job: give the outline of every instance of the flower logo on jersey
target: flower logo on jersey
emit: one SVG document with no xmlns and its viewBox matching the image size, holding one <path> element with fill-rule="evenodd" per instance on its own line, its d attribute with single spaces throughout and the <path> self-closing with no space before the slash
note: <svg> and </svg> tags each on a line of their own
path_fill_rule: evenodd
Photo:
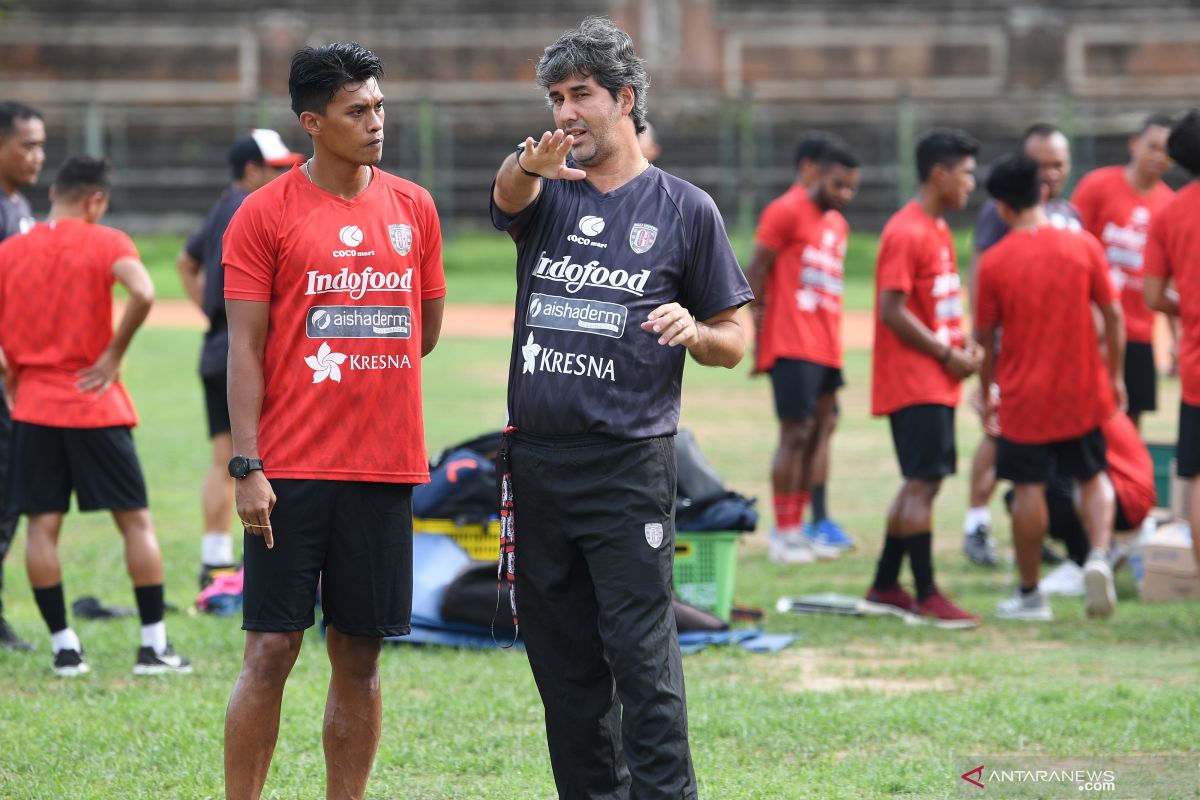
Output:
<svg viewBox="0 0 1200 800">
<path fill-rule="evenodd" d="M 1131 213 L 1131 222 L 1135 225 L 1145 226 L 1149 224 L 1150 220 L 1150 211 L 1144 207 L 1138 206 L 1133 209 Z"/>
<path fill-rule="evenodd" d="M 605 222 L 603 218 L 591 215 L 582 217 L 579 221 L 578 226 L 580 231 L 588 236 L 595 236 L 599 234 L 604 230 Z"/>
<path fill-rule="evenodd" d="M 346 246 L 352 248 L 358 247 L 362 242 L 364 237 L 361 229 L 355 225 L 348 225 L 341 228 L 338 235 L 341 242 Z"/>
<path fill-rule="evenodd" d="M 525 345 L 521 347 L 523 362 L 522 372 L 532 374 L 535 372 L 536 364 L 536 359 L 542 350 L 542 346 L 534 341 L 534 335 L 531 331 Z"/>
<path fill-rule="evenodd" d="M 389 238 L 393 247 L 398 254 L 402 256 L 407 255 L 410 251 L 412 244 L 412 230 L 410 225 L 406 224 L 388 224 L 388 230 Z"/>
<path fill-rule="evenodd" d="M 340 383 L 341 379 L 341 371 L 340 366 L 347 359 L 347 355 L 341 353 L 333 352 L 327 342 L 323 342 L 315 356 L 305 356 L 305 363 L 314 371 L 313 384 L 321 383 L 328 378 Z"/>
<path fill-rule="evenodd" d="M 654 523 L 646 523 L 644 526 L 644 533 L 646 541 L 652 548 L 656 549 L 662 544 L 664 536 L 663 525 L 656 522 Z"/>
<path fill-rule="evenodd" d="M 628 240 L 631 248 L 636 254 L 642 254 L 648 251 L 655 243 L 658 231 L 657 227 L 641 223 L 635 223 L 631 227 Z"/>
<path fill-rule="evenodd" d="M 836 243 L 836 235 L 834 231 L 826 228 L 822 235 L 822 247 L 829 249 L 833 248 Z"/>
</svg>

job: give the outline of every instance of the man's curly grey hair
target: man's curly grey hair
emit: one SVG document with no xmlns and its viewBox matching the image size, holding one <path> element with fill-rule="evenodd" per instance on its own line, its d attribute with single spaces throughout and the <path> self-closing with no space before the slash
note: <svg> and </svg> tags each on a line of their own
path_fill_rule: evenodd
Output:
<svg viewBox="0 0 1200 800">
<path fill-rule="evenodd" d="M 641 133 L 646 128 L 647 96 L 650 80 L 642 58 L 636 54 L 631 37 L 606 17 L 588 17 L 582 21 L 577 29 L 567 31 L 556 41 L 546 48 L 536 67 L 536 77 L 539 85 L 545 89 L 572 76 L 592 77 L 616 99 L 621 88 L 627 86 L 633 89 L 635 99 L 631 117 L 637 132 Z"/>
</svg>

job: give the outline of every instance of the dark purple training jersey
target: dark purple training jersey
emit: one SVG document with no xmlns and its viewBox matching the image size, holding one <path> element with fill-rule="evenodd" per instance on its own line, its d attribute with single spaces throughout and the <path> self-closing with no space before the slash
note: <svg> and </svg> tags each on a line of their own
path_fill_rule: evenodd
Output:
<svg viewBox="0 0 1200 800">
<path fill-rule="evenodd" d="M 508 400 L 510 424 L 530 433 L 549 436 L 599 434 L 628 439 L 675 434 L 679 416 L 681 384 L 686 348 L 658 345 L 658 335 L 639 327 L 654 308 L 677 301 L 699 321 L 752 300 L 751 290 L 735 258 L 721 217 L 711 198 L 699 189 L 652 166 L 614 192 L 600 193 L 588 181 L 544 180 L 537 200 L 513 218 L 492 205 L 493 224 L 511 235 L 517 246 L 517 284 L 515 330 L 510 366 Z"/>
</svg>

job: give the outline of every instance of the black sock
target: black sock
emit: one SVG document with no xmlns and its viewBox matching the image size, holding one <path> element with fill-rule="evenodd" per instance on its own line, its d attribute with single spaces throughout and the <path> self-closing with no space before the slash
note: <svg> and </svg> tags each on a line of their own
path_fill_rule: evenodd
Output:
<svg viewBox="0 0 1200 800">
<path fill-rule="evenodd" d="M 879 591 L 884 591 L 893 587 L 897 584 L 905 550 L 905 541 L 899 538 L 885 537 L 883 550 L 878 562 L 876 575 L 873 588 Z"/>
<path fill-rule="evenodd" d="M 1038 590 L 1038 585 L 1036 584 L 1029 588 L 1021 584 L 1020 591 L 1022 596 L 1026 596 L 1030 595 L 1034 593 Z"/>
<path fill-rule="evenodd" d="M 65 603 L 62 583 L 54 586 L 42 589 L 34 589 L 35 602 L 52 635 L 67 628 Z"/>
<path fill-rule="evenodd" d="M 906 537 L 905 541 L 919 601 L 927 598 L 936 591 L 933 574 L 932 551 L 932 537 L 931 532 L 923 532 Z"/>
<path fill-rule="evenodd" d="M 164 612 L 164 589 L 163 584 L 152 585 L 134 588 L 139 615 L 143 626 L 155 624 L 163 620 Z"/>
<path fill-rule="evenodd" d="M 810 499 L 812 511 L 812 520 L 814 524 L 823 520 L 827 517 L 826 500 L 826 486 L 823 484 L 811 487 L 810 494 Z"/>
</svg>

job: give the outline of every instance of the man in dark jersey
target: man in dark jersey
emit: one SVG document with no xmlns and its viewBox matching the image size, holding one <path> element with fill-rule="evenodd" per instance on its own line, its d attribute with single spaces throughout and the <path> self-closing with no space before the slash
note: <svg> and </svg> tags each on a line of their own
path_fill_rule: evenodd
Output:
<svg viewBox="0 0 1200 800">
<path fill-rule="evenodd" d="M 204 389 L 209 434 L 213 449 L 213 456 L 203 485 L 202 498 L 205 527 L 202 542 L 200 581 L 201 589 L 208 585 L 217 571 L 233 569 L 234 560 L 232 536 L 228 529 L 233 509 L 234 480 L 227 475 L 227 463 L 234 456 L 227 399 L 228 330 L 224 300 L 224 271 L 222 265 L 222 238 L 231 218 L 249 194 L 305 160 L 303 155 L 288 150 L 277 131 L 268 129 L 256 129 L 235 141 L 228 155 L 234 182 L 222 194 L 209 212 L 200 228 L 190 237 L 177 259 L 177 268 L 188 298 L 201 309 L 209 320 L 209 328 L 204 337 L 199 369 Z"/>
<path fill-rule="evenodd" d="M 532 670 L 543 700 L 551 761 L 560 798 L 696 798 L 697 787 L 689 753 L 682 665 L 671 601 L 676 473 L 674 445 L 685 351 L 701 364 L 734 367 L 744 354 L 743 332 L 733 315 L 751 296 L 714 203 L 703 191 L 650 165 L 638 149 L 637 134 L 644 126 L 648 77 L 629 36 L 606 18 L 588 18 L 545 50 L 536 69 L 558 129 L 527 140 L 501 166 L 492 189 L 492 219 L 517 245 L 516 319 L 509 378 L 509 464 L 515 517 L 515 603 Z"/>
<path fill-rule="evenodd" d="M 30 229 L 34 223 L 32 211 L 28 201 L 20 190 L 35 184 L 45 161 L 45 130 L 42 114 L 31 107 L 17 101 L 1 101 L 0 106 L 0 241 Z M 32 650 L 32 645 L 18 636 L 3 617 L 3 562 L 16 533 L 18 516 L 5 511 L 4 495 L 7 478 L 12 423 L 2 387 L 0 387 L 0 647 L 16 650 Z M 0 366 L 3 366 L 3 352 L 0 350 Z"/>
<path fill-rule="evenodd" d="M 1025 130 L 1022 141 L 1023 153 L 1039 163 L 1044 195 L 1043 210 L 1051 226 L 1070 230 L 1081 230 L 1082 224 L 1076 209 L 1063 196 L 1071 168 L 1070 142 L 1059 128 L 1047 123 L 1035 123 Z M 996 437 L 985 426 L 984 436 L 977 448 L 971 463 L 968 510 L 964 518 L 964 553 L 968 560 L 978 565 L 993 567 L 997 565 L 995 542 L 991 534 L 991 518 L 989 504 L 997 483 L 995 475 Z M 969 287 L 974 302 L 975 273 L 981 255 L 1007 234 L 1009 229 L 1000 216 L 994 200 L 989 198 L 981 208 L 975 227 Z M 979 411 L 985 407 L 984 398 L 977 392 L 973 397 L 973 404 Z"/>
</svg>

